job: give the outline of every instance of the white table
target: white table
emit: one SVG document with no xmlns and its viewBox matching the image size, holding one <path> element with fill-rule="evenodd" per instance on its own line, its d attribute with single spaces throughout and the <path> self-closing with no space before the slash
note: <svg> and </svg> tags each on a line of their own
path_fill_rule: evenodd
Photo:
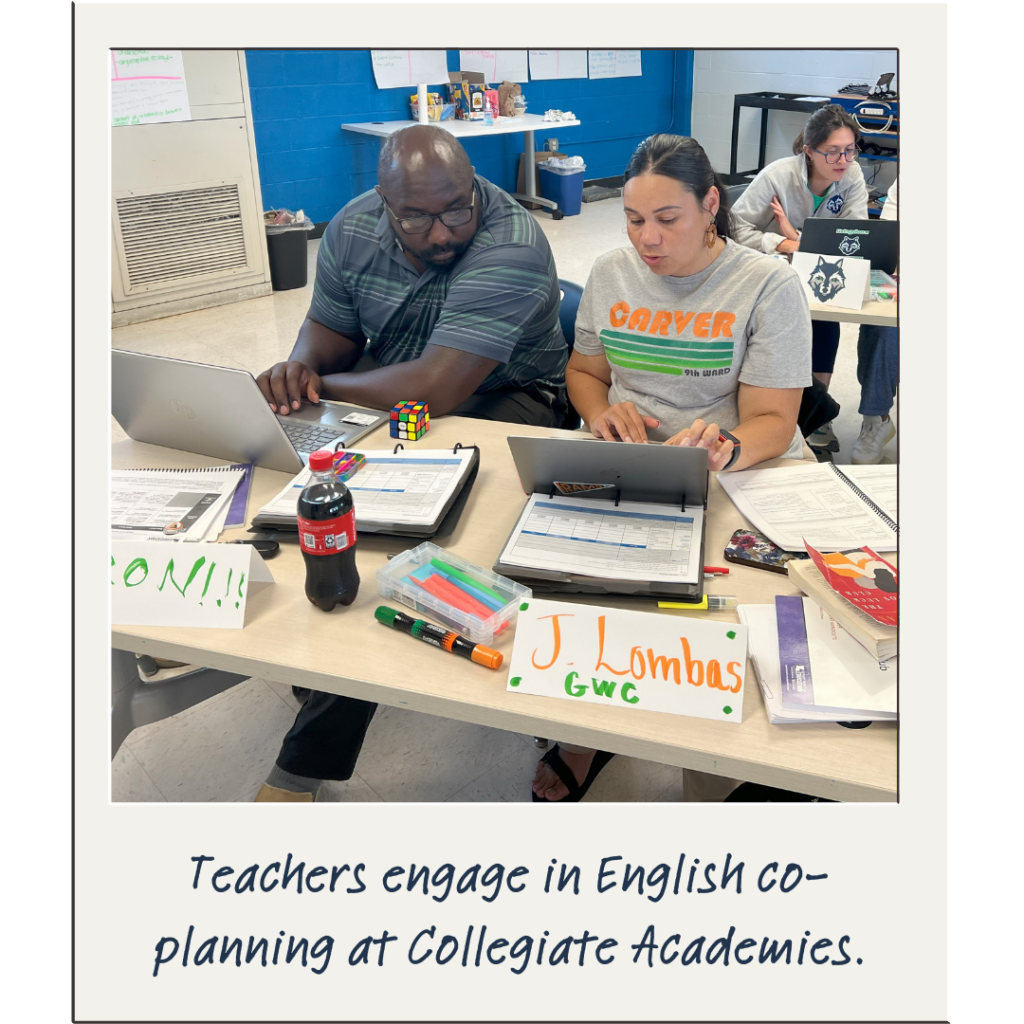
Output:
<svg viewBox="0 0 1024 1024">
<path fill-rule="evenodd" d="M 846 309 L 810 302 L 809 306 L 812 320 L 878 325 L 895 327 L 898 323 L 898 301 L 865 301 L 860 310 Z"/>
<path fill-rule="evenodd" d="M 297 544 L 283 544 L 280 554 L 268 563 L 276 582 L 250 597 L 245 629 L 116 625 L 111 629 L 115 672 L 120 664 L 122 681 L 139 678 L 133 661 L 136 652 L 220 670 L 203 699 L 246 677 L 262 678 L 525 734 L 570 742 L 644 759 L 842 801 L 894 801 L 897 796 L 897 723 L 877 722 L 860 731 L 823 723 L 795 726 L 770 726 L 751 664 L 747 667 L 742 723 L 731 723 L 508 692 L 506 662 L 499 671 L 485 670 L 467 660 L 439 654 L 376 622 L 372 610 L 381 602 L 375 576 L 389 555 L 417 542 L 361 533 L 356 556 L 362 586 L 352 607 L 325 615 L 309 605 L 304 593 L 305 567 Z M 570 432 L 444 415 L 432 421 L 423 445 L 444 449 L 459 441 L 481 446 L 480 471 L 455 531 L 442 541 L 444 547 L 478 565 L 492 566 L 526 501 L 507 441 L 508 434 L 574 437 Z M 736 595 L 742 603 L 771 604 L 777 594 L 794 595 L 799 592 L 786 575 L 733 565 L 731 575 L 708 584 L 709 592 Z M 112 466 L 181 468 L 215 464 L 218 460 L 128 440 L 112 446 Z M 708 561 L 717 562 L 734 529 L 748 525 L 711 473 L 706 521 Z M 253 476 L 249 516 L 288 483 L 288 474 L 258 468 Z M 617 595 L 565 595 L 578 603 L 655 612 L 655 600 Z M 387 428 L 382 425 L 359 441 L 364 450 L 393 447 Z M 695 613 L 707 621 L 737 622 L 736 611 L 728 610 Z M 493 645 L 510 658 L 513 638 L 507 635 Z M 225 532 L 224 541 L 247 536 L 241 527 Z M 686 617 L 693 611 L 663 611 L 658 614 Z M 131 725 L 159 719 L 145 716 Z"/>
<path fill-rule="evenodd" d="M 581 123 L 578 119 L 548 122 L 541 115 L 526 114 L 511 118 L 498 118 L 491 127 L 481 121 L 451 120 L 430 123 L 447 131 L 457 138 L 485 137 L 503 134 L 524 133 L 525 169 L 525 194 L 513 193 L 514 198 L 536 204 L 555 211 L 557 220 L 562 216 L 556 202 L 537 196 L 534 133 L 538 129 L 556 131 L 560 128 L 577 126 Z M 387 137 L 418 122 L 407 120 L 341 124 L 341 129 L 379 137 Z"/>
</svg>

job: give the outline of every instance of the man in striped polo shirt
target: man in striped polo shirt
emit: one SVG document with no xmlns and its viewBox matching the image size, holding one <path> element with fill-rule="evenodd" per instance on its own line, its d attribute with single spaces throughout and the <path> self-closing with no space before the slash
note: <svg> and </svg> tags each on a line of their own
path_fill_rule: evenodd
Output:
<svg viewBox="0 0 1024 1024">
<path fill-rule="evenodd" d="M 393 134 L 381 144 L 377 188 L 352 200 L 330 222 L 321 240 L 312 303 L 290 357 L 259 376 L 258 382 L 271 407 L 284 413 L 321 397 L 384 409 L 409 398 L 428 402 L 432 415 L 454 414 L 544 426 L 560 426 L 565 415 L 564 378 L 567 350 L 558 319 L 560 295 L 551 249 L 534 219 L 504 192 L 476 174 L 463 147 L 450 133 L 433 125 L 415 125 Z M 374 358 L 375 369 L 352 373 L 364 351 Z"/>
<path fill-rule="evenodd" d="M 330 223 L 321 240 L 313 300 L 290 358 L 260 375 L 258 382 L 273 411 L 298 409 L 303 398 L 316 403 L 321 397 L 385 409 L 409 398 L 428 401 L 432 415 L 452 414 L 553 427 L 560 427 L 567 411 L 563 374 L 568 355 L 558 316 L 560 295 L 554 262 L 548 244 L 536 221 L 509 196 L 476 174 L 463 147 L 443 128 L 416 125 L 394 134 L 381 145 L 377 188 L 351 201 Z M 257 802 L 312 802 L 323 779 L 350 779 L 376 704 L 312 690 L 285 737 L 274 766 L 256 798 Z M 352 373 L 366 349 L 377 368 Z"/>
</svg>

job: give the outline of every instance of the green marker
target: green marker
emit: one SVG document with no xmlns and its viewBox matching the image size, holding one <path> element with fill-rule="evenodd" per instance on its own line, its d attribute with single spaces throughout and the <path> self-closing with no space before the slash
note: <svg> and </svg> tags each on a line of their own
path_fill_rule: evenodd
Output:
<svg viewBox="0 0 1024 1024">
<path fill-rule="evenodd" d="M 460 581 L 470 585 L 480 590 L 504 604 L 508 602 L 509 598 L 465 573 L 436 558 L 431 558 L 430 564 Z"/>
</svg>

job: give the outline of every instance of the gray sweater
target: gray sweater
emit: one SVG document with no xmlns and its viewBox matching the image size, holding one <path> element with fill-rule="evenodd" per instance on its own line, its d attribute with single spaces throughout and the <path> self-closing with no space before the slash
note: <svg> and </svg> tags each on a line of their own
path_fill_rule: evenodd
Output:
<svg viewBox="0 0 1024 1024">
<path fill-rule="evenodd" d="M 803 154 L 778 160 L 763 168 L 743 193 L 731 211 L 733 236 L 737 242 L 764 253 L 773 253 L 784 239 L 770 206 L 772 196 L 777 197 L 794 229 L 800 232 L 805 220 L 813 216 L 819 218 L 867 219 L 868 193 L 860 166 L 854 162 L 839 181 L 830 185 L 818 209 L 814 211 L 813 197 L 808 187 L 806 160 Z"/>
</svg>

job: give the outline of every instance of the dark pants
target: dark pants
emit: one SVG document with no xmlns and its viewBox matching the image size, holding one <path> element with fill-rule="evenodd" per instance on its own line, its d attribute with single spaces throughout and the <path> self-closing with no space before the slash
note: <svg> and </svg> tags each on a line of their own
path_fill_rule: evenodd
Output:
<svg viewBox="0 0 1024 1024">
<path fill-rule="evenodd" d="M 898 337 L 897 328 L 864 324 L 859 327 L 857 377 L 861 387 L 861 396 L 859 412 L 862 416 L 887 416 L 892 407 L 898 384 Z"/>
<path fill-rule="evenodd" d="M 370 722 L 376 709 L 377 704 L 313 690 L 297 715 L 294 724 L 285 737 L 276 764 L 282 769 L 292 774 L 315 779 L 348 780 L 352 775 Z M 556 395 L 537 390 L 523 391 L 499 391 L 473 395 L 453 411 L 454 415 L 548 427 L 561 427 L 567 408 L 564 392 Z"/>
<path fill-rule="evenodd" d="M 812 320 L 812 373 L 832 373 L 834 366 L 839 345 L 840 331 L 840 326 L 839 322 Z"/>
<path fill-rule="evenodd" d="M 547 427 L 561 427 L 567 413 L 568 408 L 564 390 L 558 394 L 538 389 L 525 390 L 502 390 L 474 394 L 452 411 L 452 415 Z"/>
</svg>

